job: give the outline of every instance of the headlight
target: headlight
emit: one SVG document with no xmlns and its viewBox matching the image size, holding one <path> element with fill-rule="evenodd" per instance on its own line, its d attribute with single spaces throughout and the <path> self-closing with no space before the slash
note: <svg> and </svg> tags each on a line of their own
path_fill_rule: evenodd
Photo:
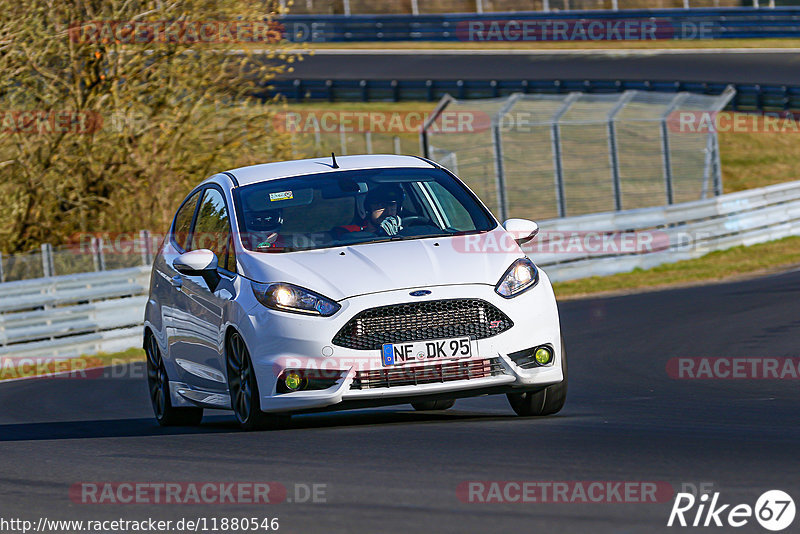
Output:
<svg viewBox="0 0 800 534">
<path fill-rule="evenodd" d="M 282 311 L 305 314 L 307 315 L 330 316 L 337 312 L 341 306 L 328 298 L 306 289 L 286 283 L 262 284 L 253 282 L 251 285 L 256 298 L 260 303 L 269 308 Z"/>
<path fill-rule="evenodd" d="M 505 298 L 511 298 L 533 287 L 538 283 L 539 277 L 538 270 L 532 261 L 527 258 L 522 258 L 515 261 L 505 273 L 496 286 L 495 291 Z"/>
</svg>

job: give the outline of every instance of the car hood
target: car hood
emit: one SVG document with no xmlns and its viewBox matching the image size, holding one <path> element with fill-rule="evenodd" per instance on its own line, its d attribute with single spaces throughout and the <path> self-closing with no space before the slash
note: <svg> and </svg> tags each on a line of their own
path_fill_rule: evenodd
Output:
<svg viewBox="0 0 800 534">
<path fill-rule="evenodd" d="M 310 251 L 282 253 L 259 253 L 247 251 L 238 257 L 246 277 L 262 283 L 287 282 L 304 287 L 338 301 L 352 296 L 399 289 L 458 284 L 486 284 L 495 285 L 514 260 L 524 255 L 515 243 L 500 250 L 496 247 L 474 246 L 476 241 L 494 243 L 511 240 L 504 236 L 505 231 L 499 228 L 479 236 L 463 236 L 365 244 Z"/>
</svg>

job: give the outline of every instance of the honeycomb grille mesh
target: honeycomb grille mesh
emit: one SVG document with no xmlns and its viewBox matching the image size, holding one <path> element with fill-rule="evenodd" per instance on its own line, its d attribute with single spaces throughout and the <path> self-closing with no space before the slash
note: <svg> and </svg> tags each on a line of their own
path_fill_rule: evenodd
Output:
<svg viewBox="0 0 800 534">
<path fill-rule="evenodd" d="M 335 345 L 358 350 L 379 350 L 384 344 L 470 336 L 472 340 L 488 338 L 500 334 L 513 326 L 513 322 L 503 313 L 490 303 L 479 299 L 449 299 L 391 305 L 364 310 L 351 319 L 336 335 L 332 341 Z"/>
</svg>

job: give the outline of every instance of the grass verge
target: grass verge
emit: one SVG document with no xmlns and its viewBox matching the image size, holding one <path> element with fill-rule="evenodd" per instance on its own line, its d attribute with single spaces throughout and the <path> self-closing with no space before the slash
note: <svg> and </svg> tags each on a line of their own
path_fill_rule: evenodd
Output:
<svg viewBox="0 0 800 534">
<path fill-rule="evenodd" d="M 144 361 L 145 355 L 144 350 L 139 348 L 132 348 L 122 352 L 112 353 L 101 353 L 94 355 L 86 355 L 75 358 L 63 359 L 45 356 L 16 358 L 6 357 L 0 358 L 0 381 L 14 379 L 40 377 L 67 378 L 99 378 L 103 376 L 102 368 L 138 361 Z"/>
<path fill-rule="evenodd" d="M 644 289 L 657 289 L 699 284 L 705 282 L 716 282 L 783 271 L 800 264 L 800 237 L 789 237 L 784 239 L 748 246 L 741 246 L 721 251 L 712 252 L 699 258 L 663 265 L 647 270 L 637 269 L 631 272 L 599 277 L 599 276 L 570 281 L 554 283 L 554 290 L 558 299 L 566 299 L 606 293 L 626 293 Z"/>
</svg>

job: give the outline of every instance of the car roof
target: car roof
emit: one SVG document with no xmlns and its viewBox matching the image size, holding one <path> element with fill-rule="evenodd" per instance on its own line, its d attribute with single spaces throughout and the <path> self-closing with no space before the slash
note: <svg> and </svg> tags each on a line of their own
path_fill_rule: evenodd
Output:
<svg viewBox="0 0 800 534">
<path fill-rule="evenodd" d="M 269 163 L 243 167 L 227 171 L 235 177 L 240 186 L 282 178 L 329 172 L 383 168 L 403 167 L 408 168 L 433 168 L 434 164 L 422 158 L 414 156 L 392 155 L 353 155 L 349 156 L 337 156 L 336 161 L 339 168 L 332 168 L 332 158 L 326 157 Z"/>
</svg>

